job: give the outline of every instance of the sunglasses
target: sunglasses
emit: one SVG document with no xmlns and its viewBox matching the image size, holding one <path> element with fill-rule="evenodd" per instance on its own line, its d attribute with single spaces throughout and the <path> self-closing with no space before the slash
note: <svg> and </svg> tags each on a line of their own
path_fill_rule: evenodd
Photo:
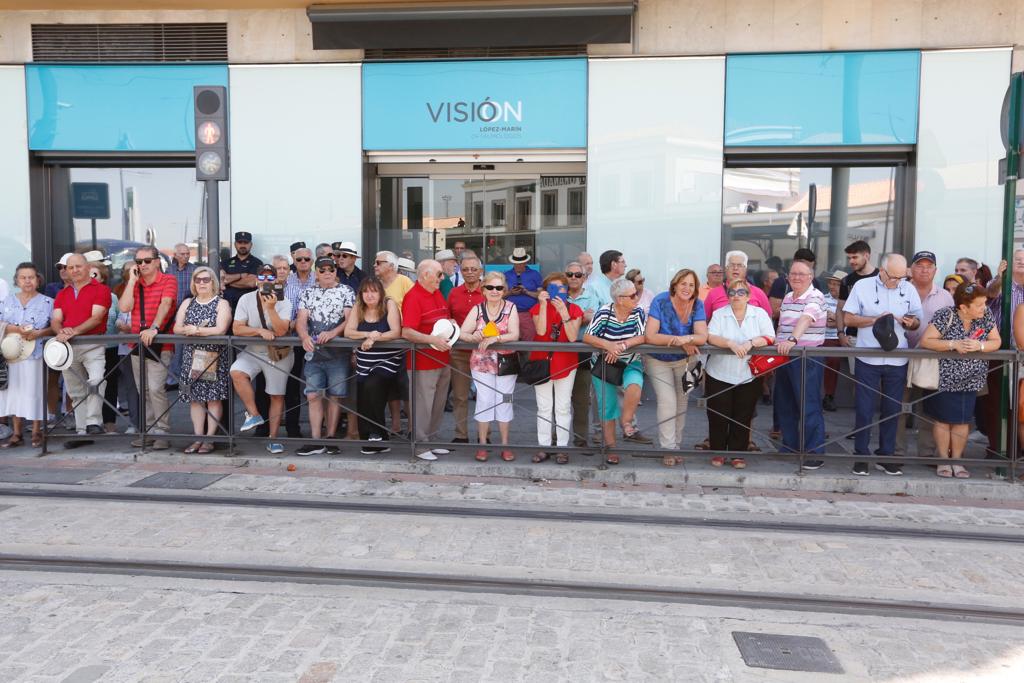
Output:
<svg viewBox="0 0 1024 683">
<path fill-rule="evenodd" d="M 746 289 L 741 288 L 737 289 L 727 289 L 727 295 L 731 297 L 734 296 L 747 296 L 750 292 Z"/>
<path fill-rule="evenodd" d="M 260 274 L 256 276 L 258 281 L 265 281 L 272 280 L 276 279 L 276 275 L 270 274 Z"/>
<path fill-rule="evenodd" d="M 312 257 L 296 257 L 294 260 L 297 262 L 308 262 L 312 261 Z"/>
<path fill-rule="evenodd" d="M 462 270 L 464 272 L 473 272 L 473 273 L 482 271 L 481 270 L 481 269 L 477 267 L 463 267 Z"/>
<path fill-rule="evenodd" d="M 212 277 L 208 276 L 201 276 L 193 278 L 196 284 L 207 284 L 212 282 Z"/>
<path fill-rule="evenodd" d="M 569 278 L 584 278 L 585 274 L 582 272 L 567 272 L 566 271 L 565 276 Z"/>
<path fill-rule="evenodd" d="M 483 288 L 490 291 L 503 291 L 506 287 L 499 285 L 484 285 Z"/>
<path fill-rule="evenodd" d="M 380 266 L 388 264 L 390 264 L 390 262 L 386 260 L 375 260 L 375 265 Z"/>
<path fill-rule="evenodd" d="M 58 265 L 57 268 L 58 271 L 61 271 L 65 270 L 67 266 L 63 265 Z"/>
<path fill-rule="evenodd" d="M 134 259 L 135 263 L 138 265 L 146 264 L 147 265 L 151 264 L 154 261 L 158 259 L 154 257 L 147 257 L 145 258 L 138 258 Z"/>
<path fill-rule="evenodd" d="M 631 294 L 627 294 L 619 295 L 619 298 L 623 298 L 636 299 L 639 297 L 639 293 L 635 292 Z"/>
<path fill-rule="evenodd" d="M 322 268 L 318 268 L 318 273 L 324 274 L 325 273 L 334 273 L 335 269 L 334 268 L 326 267 L 320 267 Z"/>
</svg>

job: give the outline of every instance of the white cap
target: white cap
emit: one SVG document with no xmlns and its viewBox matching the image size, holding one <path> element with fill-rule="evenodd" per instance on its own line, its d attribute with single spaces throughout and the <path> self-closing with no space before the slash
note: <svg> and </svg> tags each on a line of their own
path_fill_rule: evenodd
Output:
<svg viewBox="0 0 1024 683">
<path fill-rule="evenodd" d="M 68 252 L 63 255 L 59 260 L 56 265 L 66 266 L 68 260 L 75 252 Z"/>
</svg>

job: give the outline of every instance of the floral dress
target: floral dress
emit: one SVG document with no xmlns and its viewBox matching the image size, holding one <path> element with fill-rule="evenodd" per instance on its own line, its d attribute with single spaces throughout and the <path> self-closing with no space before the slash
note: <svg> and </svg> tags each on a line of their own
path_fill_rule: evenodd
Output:
<svg viewBox="0 0 1024 683">
<path fill-rule="evenodd" d="M 203 402 L 225 400 L 228 396 L 228 376 L 229 364 L 224 357 L 218 356 L 216 362 L 216 377 L 215 381 L 199 380 L 193 381 L 191 375 L 195 353 L 199 349 L 215 354 L 224 350 L 224 347 L 206 344 L 185 344 L 183 348 L 179 382 L 184 400 L 191 402 Z M 190 299 L 183 323 L 200 327 L 215 327 L 217 320 L 217 311 L 221 296 L 216 296 L 206 304 L 198 302 L 195 298 Z M 203 369 L 207 368 L 205 363 Z"/>
<path fill-rule="evenodd" d="M 988 360 L 973 358 L 967 359 L 941 358 L 939 362 L 939 391 L 948 392 L 978 392 L 987 386 Z M 979 341 L 987 341 L 989 332 L 996 326 L 991 311 L 987 310 L 982 318 L 972 321 L 969 332 L 964 330 L 961 319 L 953 307 L 947 307 L 936 310 L 932 322 L 943 341 L 957 341 L 967 339 L 980 332 L 980 336 L 976 337 Z"/>
</svg>

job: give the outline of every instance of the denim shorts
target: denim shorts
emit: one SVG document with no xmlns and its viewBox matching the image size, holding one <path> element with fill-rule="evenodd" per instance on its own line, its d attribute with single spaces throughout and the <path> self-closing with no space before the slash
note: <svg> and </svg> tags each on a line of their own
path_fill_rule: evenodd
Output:
<svg viewBox="0 0 1024 683">
<path fill-rule="evenodd" d="M 326 390 L 327 394 L 334 397 L 345 397 L 348 393 L 348 385 L 350 376 L 353 372 L 350 363 L 350 353 L 336 358 L 315 358 L 305 363 L 304 368 L 304 376 L 306 381 L 305 394 L 312 394 L 319 393 Z"/>
</svg>

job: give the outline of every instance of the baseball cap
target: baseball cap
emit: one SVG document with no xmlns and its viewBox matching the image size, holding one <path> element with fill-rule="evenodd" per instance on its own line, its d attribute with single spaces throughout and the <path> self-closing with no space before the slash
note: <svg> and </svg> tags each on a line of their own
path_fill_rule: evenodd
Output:
<svg viewBox="0 0 1024 683">
<path fill-rule="evenodd" d="M 66 266 L 68 260 L 70 256 L 74 255 L 74 252 L 70 252 L 62 255 L 62 256 L 55 265 Z"/>
<path fill-rule="evenodd" d="M 934 264 L 938 263 L 935 254 L 931 251 L 923 250 L 915 253 L 912 258 L 911 265 L 912 265 L 921 260 L 930 260 Z"/>
<path fill-rule="evenodd" d="M 336 265 L 334 261 L 331 257 L 323 256 L 316 259 L 314 264 L 316 268 L 325 267 L 329 266 L 333 269 Z"/>
</svg>

